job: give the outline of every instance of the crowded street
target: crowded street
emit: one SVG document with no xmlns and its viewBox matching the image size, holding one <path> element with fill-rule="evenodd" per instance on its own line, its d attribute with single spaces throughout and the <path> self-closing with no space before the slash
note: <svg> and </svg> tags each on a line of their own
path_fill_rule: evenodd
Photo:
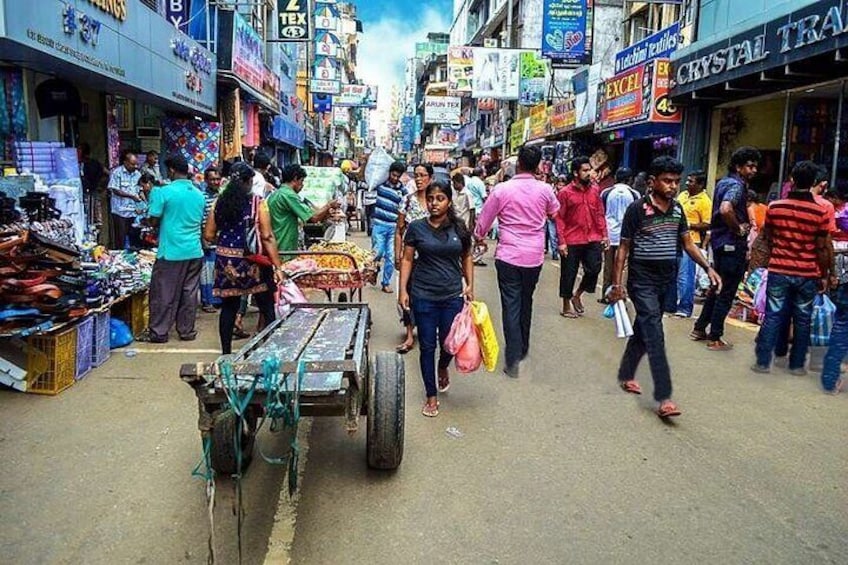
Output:
<svg viewBox="0 0 848 565">
<path fill-rule="evenodd" d="M 199 564 L 215 565 L 458 564 L 847 564 L 848 521 L 845 433 L 848 363 L 848 51 L 848 3 L 842 0 L 246 0 L 0 0 L 0 565 Z"/>
<path fill-rule="evenodd" d="M 843 539 L 847 524 L 842 425 L 844 402 L 821 395 L 812 379 L 779 374 L 764 377 L 747 372 L 754 332 L 733 326 L 728 333 L 740 346 L 722 361 L 687 339 L 688 323 L 667 319 L 668 345 L 680 402 L 687 407 L 686 418 L 669 426 L 656 419 L 647 400 L 630 398 L 615 387 L 615 371 L 624 343 L 594 303 L 577 326 L 557 315 L 557 267 L 548 260 L 539 289 L 534 344 L 525 376 L 517 381 L 496 373 L 459 376 L 442 402 L 444 414 L 434 420 L 408 413 L 404 462 L 395 474 L 368 471 L 364 458 L 365 434 L 347 435 L 341 418 L 314 419 L 303 447 L 300 494 L 290 503 L 279 467 L 254 461 L 244 480 L 245 512 L 244 563 L 402 563 L 446 562 L 455 563 L 642 563 L 674 555 L 678 562 L 843 563 L 848 557 Z M 137 357 L 123 357 L 59 399 L 35 399 L 4 392 L 1 538 L 5 563 L 205 563 L 208 532 L 203 481 L 190 475 L 200 456 L 194 395 L 177 377 L 182 358 L 214 359 L 216 344 L 213 315 L 201 315 L 200 338 L 187 349 L 139 345 Z M 215 517 L 218 563 L 234 563 L 237 555 L 232 482 L 221 480 Z M 365 294 L 375 316 L 374 351 L 390 349 L 400 336 L 391 299 L 372 287 Z M 423 391 L 412 353 L 406 357 L 408 407 L 416 407 Z M 479 295 L 498 313 L 493 269 L 478 268 Z M 270 455 L 284 443 L 266 432 L 259 442 Z"/>
</svg>

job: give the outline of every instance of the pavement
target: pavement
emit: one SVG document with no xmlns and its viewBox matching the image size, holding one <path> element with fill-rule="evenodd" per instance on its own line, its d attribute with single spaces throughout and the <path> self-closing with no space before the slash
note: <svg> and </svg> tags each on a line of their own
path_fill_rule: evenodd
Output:
<svg viewBox="0 0 848 565">
<path fill-rule="evenodd" d="M 276 564 L 537 563 L 848 563 L 845 422 L 848 394 L 827 397 L 820 391 L 816 374 L 797 378 L 777 368 L 770 376 L 751 373 L 753 331 L 730 326 L 727 337 L 738 345 L 731 353 L 713 353 L 687 339 L 692 321 L 669 319 L 664 321 L 677 401 L 685 413 L 671 425 L 652 414 L 650 375 L 645 362 L 638 372 L 646 394 L 636 398 L 618 390 L 614 377 L 624 345 L 594 300 L 586 300 L 586 317 L 570 321 L 558 316 L 558 267 L 548 260 L 537 292 L 532 347 L 520 379 L 510 379 L 499 372 L 454 376 L 451 391 L 441 396 L 441 415 L 433 420 L 420 415 L 423 393 L 416 350 L 405 356 L 407 377 L 406 452 L 397 472 L 374 472 L 366 467 L 364 427 L 350 438 L 340 418 L 316 418 L 302 426 L 302 487 L 294 502 L 287 498 L 280 469 L 256 460 L 244 478 L 243 562 Z M 0 390 L 0 561 L 6 563 L 204 563 L 207 555 L 208 521 L 203 481 L 190 475 L 201 456 L 194 393 L 177 378 L 180 363 L 213 360 L 217 349 L 215 315 L 200 314 L 200 340 L 167 346 L 135 345 L 136 357 L 113 351 L 113 360 L 55 399 Z M 238 563 L 232 482 L 218 480 L 214 543 L 218 563 Z M 401 337 L 392 296 L 371 288 L 364 291 L 375 319 L 370 351 L 391 350 Z M 476 295 L 488 303 L 500 336 L 500 314 L 492 261 L 477 271 Z M 264 450 L 284 449 L 285 438 L 261 434 Z"/>
</svg>

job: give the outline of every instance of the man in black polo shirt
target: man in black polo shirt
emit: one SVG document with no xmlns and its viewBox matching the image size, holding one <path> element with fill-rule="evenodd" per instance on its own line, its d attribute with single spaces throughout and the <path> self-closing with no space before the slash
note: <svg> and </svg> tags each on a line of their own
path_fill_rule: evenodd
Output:
<svg viewBox="0 0 848 565">
<path fill-rule="evenodd" d="M 658 404 L 656 412 L 662 418 L 680 415 L 681 411 L 671 400 L 672 390 L 670 370 L 665 350 L 662 313 L 665 296 L 676 276 L 677 254 L 682 247 L 696 264 L 705 269 L 713 286 L 721 288 L 721 279 L 709 265 L 691 239 L 684 211 L 676 198 L 683 168 L 681 163 L 669 157 L 659 157 L 650 164 L 648 181 L 649 193 L 629 206 L 623 220 L 620 245 L 616 258 L 609 298 L 611 303 L 630 297 L 636 311 L 633 336 L 629 338 L 618 373 L 619 386 L 626 392 L 641 395 L 641 389 L 635 378 L 637 368 L 643 356 L 647 353 L 654 384 L 654 397 Z M 621 283 L 625 263 L 629 264 L 628 286 L 626 293 Z"/>
</svg>

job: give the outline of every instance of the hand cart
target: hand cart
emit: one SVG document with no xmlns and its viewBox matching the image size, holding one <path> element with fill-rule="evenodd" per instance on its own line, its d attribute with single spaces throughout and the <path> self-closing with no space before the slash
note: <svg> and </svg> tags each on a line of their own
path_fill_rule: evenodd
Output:
<svg viewBox="0 0 848 565">
<path fill-rule="evenodd" d="M 333 291 L 338 291 L 338 302 L 345 302 L 362 301 L 362 289 L 366 283 L 376 282 L 376 271 L 358 263 L 356 259 L 349 253 L 333 251 L 299 251 L 295 252 L 280 252 L 281 258 L 287 259 L 316 257 L 320 256 L 334 258 L 338 264 L 338 268 L 327 268 L 311 271 L 294 273 L 290 276 L 302 290 L 309 289 L 323 290 L 326 294 L 329 301 L 333 302 Z"/>
<path fill-rule="evenodd" d="M 213 364 L 186 364 L 181 367 L 180 377 L 196 391 L 199 407 L 199 427 L 213 469 L 219 474 L 241 475 L 251 459 L 257 431 L 266 420 L 296 429 L 298 416 L 344 416 L 347 432 L 356 433 L 361 415 L 367 415 L 367 463 L 371 468 L 391 470 L 399 466 L 403 457 L 405 373 L 402 357 L 393 352 L 378 352 L 372 364 L 369 354 L 370 310 L 366 304 L 297 304 L 284 318 L 277 320 L 256 336 L 235 354 L 221 357 Z M 296 485 L 297 463 L 297 448 L 294 440 L 287 461 L 290 490 Z"/>
</svg>

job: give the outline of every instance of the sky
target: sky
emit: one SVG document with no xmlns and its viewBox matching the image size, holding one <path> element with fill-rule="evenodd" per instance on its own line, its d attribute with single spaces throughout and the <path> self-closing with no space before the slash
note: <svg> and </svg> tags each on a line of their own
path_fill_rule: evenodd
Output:
<svg viewBox="0 0 848 565">
<path fill-rule="evenodd" d="M 378 136 L 382 135 L 391 107 L 390 93 L 393 84 L 402 89 L 406 59 L 413 56 L 415 43 L 426 40 L 427 32 L 448 32 L 451 24 L 453 0 L 356 0 L 358 17 L 362 21 L 364 33 L 360 37 L 357 74 L 365 83 L 378 85 L 378 124 L 374 124 L 378 131 Z"/>
</svg>

